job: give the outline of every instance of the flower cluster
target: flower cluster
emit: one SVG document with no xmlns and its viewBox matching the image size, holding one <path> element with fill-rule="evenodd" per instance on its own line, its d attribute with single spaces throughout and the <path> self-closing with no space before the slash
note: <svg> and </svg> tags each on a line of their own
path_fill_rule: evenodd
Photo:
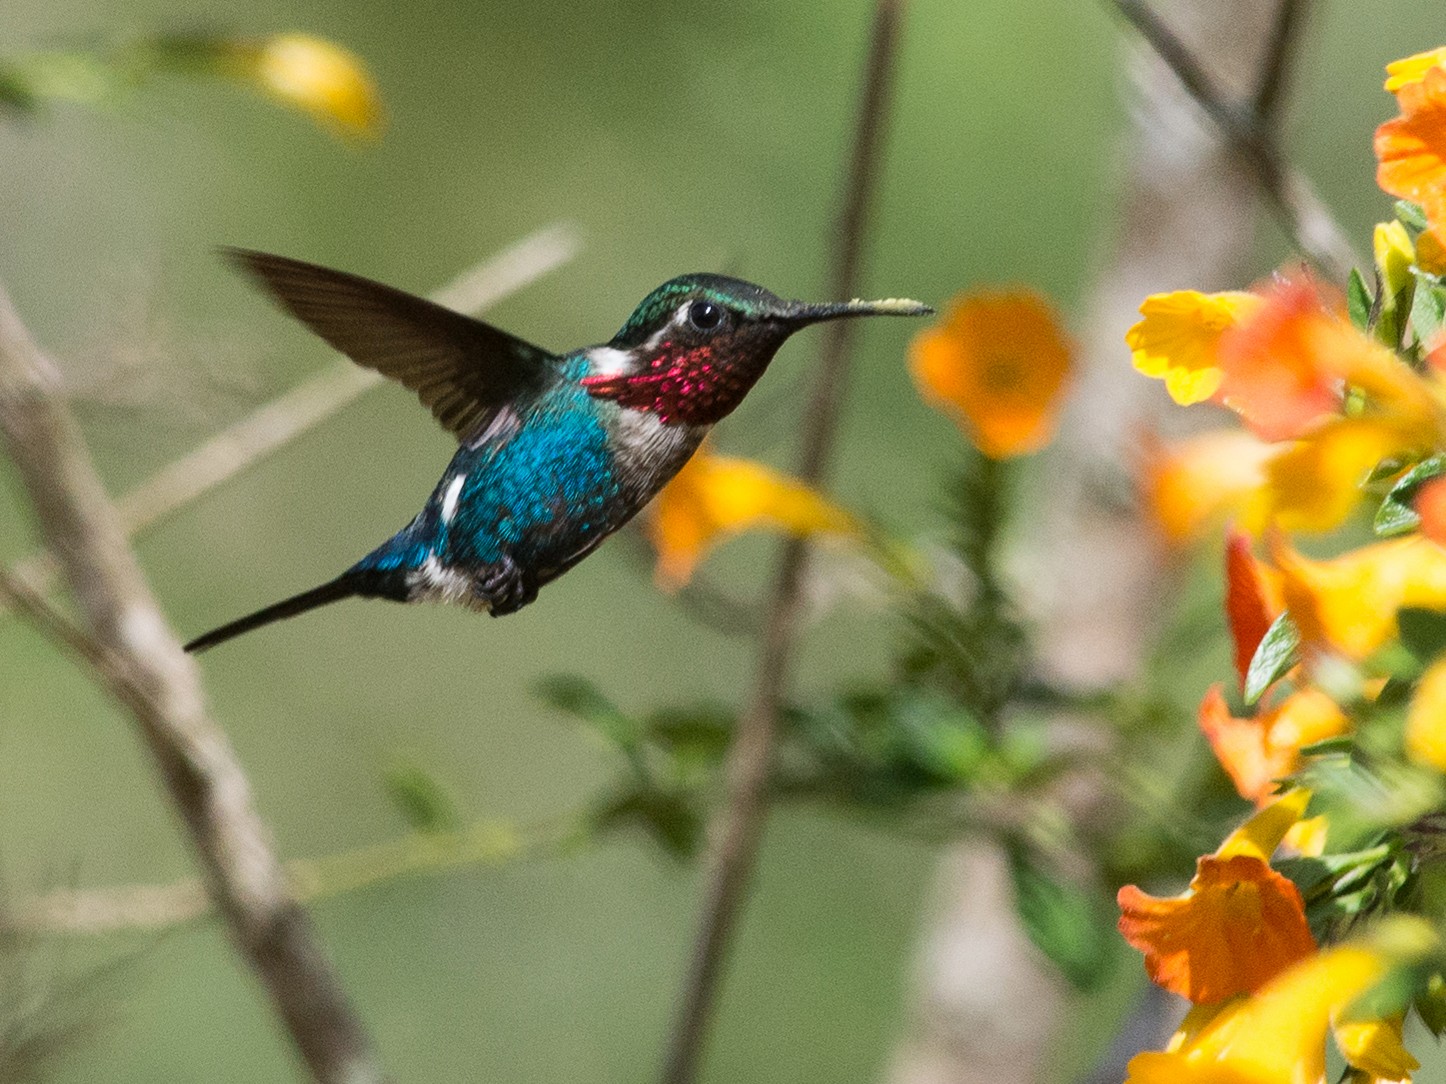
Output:
<svg viewBox="0 0 1446 1084">
<path fill-rule="evenodd" d="M 1151 979 L 1195 1004 L 1168 1050 L 1135 1058 L 1130 1081 L 1323 1081 L 1328 1030 L 1357 1080 L 1406 1080 L 1417 1065 L 1401 1044 L 1403 1020 L 1413 1009 L 1438 1036 L 1446 1025 L 1438 925 L 1445 904 L 1432 877 L 1446 786 L 1446 294 L 1442 241 L 1446 227 L 1446 48 L 1391 64 L 1386 88 L 1397 96 L 1402 116 L 1381 125 L 1375 140 L 1381 189 L 1406 201 L 1375 231 L 1373 282 L 1356 272 L 1341 295 L 1303 273 L 1280 276 L 1249 291 L 1214 294 L 1180 291 L 1148 298 L 1127 338 L 1138 371 L 1160 379 L 1180 405 L 1211 402 L 1232 411 L 1240 425 L 1196 437 L 1152 456 L 1144 487 L 1166 539 L 1184 542 L 1226 518 L 1225 610 L 1235 649 L 1236 687 L 1210 689 L 1199 708 L 1199 728 L 1240 796 L 1259 810 L 1216 851 L 1202 858 L 1184 894 L 1160 899 L 1129 885 L 1119 891 L 1120 931 L 1142 953 Z M 1295 539 L 1300 534 L 1325 535 L 1324 556 L 1306 556 Z M 1361 540 L 1365 510 L 1376 539 Z"/>
</svg>

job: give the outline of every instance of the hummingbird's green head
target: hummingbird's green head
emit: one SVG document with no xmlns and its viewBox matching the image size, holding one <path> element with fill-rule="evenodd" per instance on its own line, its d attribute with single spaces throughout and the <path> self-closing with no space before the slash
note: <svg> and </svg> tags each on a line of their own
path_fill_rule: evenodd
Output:
<svg viewBox="0 0 1446 1084">
<path fill-rule="evenodd" d="M 605 348 L 610 365 L 583 380 L 592 396 L 616 400 L 621 406 L 656 414 L 661 422 L 697 425 L 712 425 L 735 409 L 771 361 L 778 348 L 794 332 L 807 325 L 833 319 L 871 315 L 925 315 L 934 311 L 920 302 L 896 299 L 819 304 L 785 300 L 749 282 L 712 274 L 692 274 L 670 280 L 648 295 Z"/>
</svg>

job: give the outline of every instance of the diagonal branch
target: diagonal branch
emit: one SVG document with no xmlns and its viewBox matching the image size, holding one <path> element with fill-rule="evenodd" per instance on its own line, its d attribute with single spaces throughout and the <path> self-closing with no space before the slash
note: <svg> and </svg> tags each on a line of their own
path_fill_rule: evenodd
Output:
<svg viewBox="0 0 1446 1084">
<path fill-rule="evenodd" d="M 119 517 L 104 490 L 74 421 L 54 394 L 55 367 L 38 349 L 0 288 L 0 435 L 33 505 L 37 521 L 80 606 L 97 659 L 97 675 L 133 715 L 197 851 L 209 893 L 225 919 L 236 947 L 261 979 L 286 1030 L 317 1081 L 359 1084 L 383 1080 L 369 1040 L 328 962 L 313 941 L 308 918 L 289 893 L 268 834 L 255 809 L 247 779 L 225 735 L 208 714 L 196 667 L 167 625 L 127 545 Z"/>
<path fill-rule="evenodd" d="M 322 371 L 229 426 L 186 455 L 165 466 L 116 501 L 116 510 L 126 534 L 131 538 L 232 479 L 342 409 L 367 390 L 384 382 L 381 375 L 339 358 Z M 432 294 L 433 301 L 463 312 L 476 312 L 490 307 L 573 258 L 579 246 L 575 227 L 556 223 L 527 236 Z M 50 554 L 36 553 L 15 564 L 14 575 L 43 592 L 52 583 L 55 570 Z"/>
<path fill-rule="evenodd" d="M 662 1076 L 664 1084 L 690 1084 L 696 1077 L 705 1036 L 714 1011 L 722 969 L 755 862 L 767 812 L 766 790 L 783 694 L 799 622 L 807 547 L 801 539 L 787 543 L 778 571 L 760 652 L 751 704 L 741 719 L 726 765 L 726 806 L 712 827 L 704 904 Z M 832 297 L 854 297 L 868 213 L 876 181 L 905 0 L 876 0 L 861 101 L 841 213 L 836 229 Z M 854 321 L 840 321 L 827 325 L 805 418 L 799 476 L 813 484 L 823 479 L 832 458 L 838 422 L 850 375 Z"/>
<path fill-rule="evenodd" d="M 1112 0 L 1114 6 L 1176 75 L 1187 92 L 1198 103 L 1245 162 L 1295 248 L 1337 281 L 1344 282 L 1353 266 L 1363 265 L 1334 218 L 1309 181 L 1286 162 L 1266 121 L 1272 118 L 1278 89 L 1272 88 L 1270 79 L 1262 82 L 1253 106 L 1264 104 L 1268 111 L 1264 114 L 1230 103 L 1194 55 L 1144 0 Z M 1276 33 L 1281 47 L 1289 48 L 1294 22 L 1294 16 Z"/>
</svg>

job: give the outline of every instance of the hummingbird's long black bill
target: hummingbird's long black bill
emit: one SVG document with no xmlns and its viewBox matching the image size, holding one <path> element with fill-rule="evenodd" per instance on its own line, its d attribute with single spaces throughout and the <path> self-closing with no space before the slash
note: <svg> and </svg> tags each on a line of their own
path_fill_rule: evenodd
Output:
<svg viewBox="0 0 1446 1084">
<path fill-rule="evenodd" d="M 782 319 L 802 325 L 844 318 L 881 315 L 888 316 L 919 316 L 932 315 L 935 310 L 931 307 L 913 299 L 892 298 L 871 301 L 855 299 L 847 302 L 815 304 L 795 303 L 783 314 Z"/>
</svg>

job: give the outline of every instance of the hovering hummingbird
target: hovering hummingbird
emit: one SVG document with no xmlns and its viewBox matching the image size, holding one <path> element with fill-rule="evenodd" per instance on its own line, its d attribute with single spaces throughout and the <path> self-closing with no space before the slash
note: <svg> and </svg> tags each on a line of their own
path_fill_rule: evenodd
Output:
<svg viewBox="0 0 1446 1084">
<path fill-rule="evenodd" d="M 915 301 L 894 299 L 814 305 L 782 299 L 757 286 L 721 275 L 693 274 L 669 280 L 646 297 L 611 341 L 558 355 L 439 305 L 361 277 L 274 255 L 231 249 L 226 254 L 312 331 L 357 363 L 409 387 L 461 444 L 422 510 L 410 523 L 336 578 L 208 632 L 185 646 L 195 653 L 262 626 L 352 596 L 407 602 L 452 601 L 501 617 L 534 601 L 540 587 L 568 571 L 640 510 L 683 466 L 712 426 L 736 408 L 789 336 L 811 323 L 865 315 L 926 315 L 933 310 Z"/>
</svg>

